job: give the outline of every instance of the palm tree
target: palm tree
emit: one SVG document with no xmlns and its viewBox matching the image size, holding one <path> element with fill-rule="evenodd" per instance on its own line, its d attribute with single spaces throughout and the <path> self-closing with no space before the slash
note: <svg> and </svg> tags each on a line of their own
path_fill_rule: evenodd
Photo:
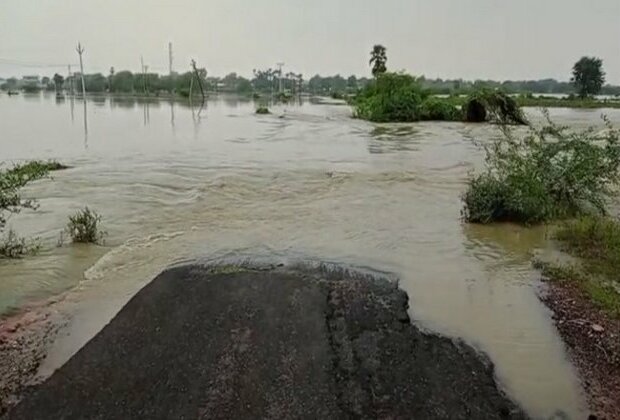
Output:
<svg viewBox="0 0 620 420">
<path fill-rule="evenodd" d="M 380 74 L 385 73 L 387 70 L 386 66 L 387 60 L 386 48 L 383 46 L 378 44 L 373 47 L 371 54 L 371 58 L 368 65 L 372 65 L 372 74 L 376 77 Z"/>
</svg>

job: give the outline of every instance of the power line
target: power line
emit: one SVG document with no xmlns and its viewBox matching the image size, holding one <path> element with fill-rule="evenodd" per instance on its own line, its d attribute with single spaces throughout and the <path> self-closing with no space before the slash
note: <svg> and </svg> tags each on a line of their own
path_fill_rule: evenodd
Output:
<svg viewBox="0 0 620 420">
<path fill-rule="evenodd" d="M 50 63 L 34 62 L 8 58 L 0 57 L 0 64 L 5 65 L 9 65 L 25 67 L 38 67 L 42 68 L 49 67 L 66 67 L 68 63 L 58 64 L 54 63 Z"/>
</svg>

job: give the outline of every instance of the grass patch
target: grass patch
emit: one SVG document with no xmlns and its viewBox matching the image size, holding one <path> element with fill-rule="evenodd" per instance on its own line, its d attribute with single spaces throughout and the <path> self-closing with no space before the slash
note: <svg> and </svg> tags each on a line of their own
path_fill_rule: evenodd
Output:
<svg viewBox="0 0 620 420">
<path fill-rule="evenodd" d="M 563 246 L 567 252 L 582 259 L 590 272 L 614 277 L 620 275 L 620 222 L 610 217 L 597 217 L 587 216 L 578 219 L 565 222 L 559 228 L 554 236 Z"/>
<path fill-rule="evenodd" d="M 604 99 L 600 100 L 592 98 L 586 98 L 582 99 L 577 97 L 566 97 L 562 98 L 548 97 L 537 97 L 526 95 L 521 95 L 516 98 L 518 105 L 526 107 L 553 108 L 576 108 L 581 109 L 620 108 L 620 100 L 616 99 Z"/>
<path fill-rule="evenodd" d="M 97 244 L 101 243 L 106 233 L 100 229 L 100 224 L 102 220 L 102 216 L 87 207 L 77 212 L 69 217 L 69 221 L 66 227 L 66 231 L 74 243 L 90 243 Z"/>
<path fill-rule="evenodd" d="M 612 188 L 620 183 L 620 153 L 619 134 L 606 119 L 607 130 L 602 134 L 596 134 L 593 129 L 577 132 L 555 125 L 547 116 L 547 124 L 539 129 L 530 126 L 529 134 L 517 138 L 507 126 L 502 126 L 503 137 L 486 146 L 486 170 L 470 179 L 468 188 L 462 198 L 464 203 L 463 216 L 467 221 L 475 223 L 487 223 L 499 221 L 508 221 L 527 224 L 563 219 L 589 214 L 605 214 L 605 203 L 613 195 Z"/>
<path fill-rule="evenodd" d="M 554 238 L 559 241 L 564 251 L 571 255 L 579 258 L 579 263 L 561 265 L 535 261 L 535 267 L 541 270 L 544 276 L 553 281 L 571 282 L 581 289 L 596 306 L 615 317 L 620 317 L 620 284 L 618 280 L 618 275 L 620 267 L 620 221 L 610 217 L 603 217 L 585 216 L 574 220 L 563 222 L 554 234 Z"/>
<path fill-rule="evenodd" d="M 542 274 L 548 281 L 572 283 L 581 290 L 582 290 L 594 305 L 613 317 L 620 318 L 620 294 L 616 285 L 610 280 L 603 276 L 591 274 L 586 267 L 579 264 L 566 264 L 562 265 L 536 260 L 533 264 L 535 268 L 540 270 Z"/>
</svg>

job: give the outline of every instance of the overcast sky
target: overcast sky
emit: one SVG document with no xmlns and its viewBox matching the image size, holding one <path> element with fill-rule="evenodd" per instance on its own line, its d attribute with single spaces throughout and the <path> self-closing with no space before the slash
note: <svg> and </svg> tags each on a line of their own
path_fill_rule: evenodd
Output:
<svg viewBox="0 0 620 420">
<path fill-rule="evenodd" d="M 174 70 L 185 71 L 192 56 L 214 76 L 234 71 L 249 77 L 253 68 L 273 67 L 278 60 L 286 63 L 285 69 L 303 73 L 306 77 L 316 74 L 369 75 L 368 56 L 373 43 L 383 43 L 388 49 L 388 67 L 393 70 L 404 69 L 418 75 L 447 78 L 516 80 L 552 77 L 567 81 L 573 63 L 584 54 L 603 58 L 609 82 L 620 85 L 620 0 L 0 0 L 0 76 L 19 74 L 51 74 L 61 70 L 66 73 L 66 63 L 78 63 L 74 47 L 78 39 L 85 45 L 85 72 L 108 72 L 109 68 L 139 70 L 141 54 L 150 68 L 160 72 L 168 71 L 168 42 L 173 42 Z M 27 67 L 23 64 L 63 64 L 63 68 Z"/>
</svg>

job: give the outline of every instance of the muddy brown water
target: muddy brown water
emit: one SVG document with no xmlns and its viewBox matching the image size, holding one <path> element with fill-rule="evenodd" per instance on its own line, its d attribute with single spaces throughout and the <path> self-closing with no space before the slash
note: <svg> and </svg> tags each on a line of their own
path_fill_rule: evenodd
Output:
<svg viewBox="0 0 620 420">
<path fill-rule="evenodd" d="M 560 411 L 579 419 L 584 413 L 583 395 L 547 309 L 538 301 L 539 277 L 529 264 L 531 252 L 549 248 L 544 227 L 527 229 L 511 225 L 472 226 L 461 223 L 460 198 L 469 172 L 481 166 L 483 155 L 475 141 L 484 142 L 499 134 L 493 126 L 453 123 L 387 124 L 377 125 L 351 119 L 348 106 L 311 103 L 272 107 L 273 115 L 255 116 L 253 103 L 227 97 L 211 99 L 200 114 L 181 103 L 93 98 L 86 103 L 42 95 L 11 97 L 0 95 L 0 161 L 8 162 L 37 158 L 55 158 L 73 167 L 24 190 L 27 196 L 39 198 L 40 211 L 23 213 L 10 219 L 11 225 L 24 235 L 40 237 L 45 251 L 35 258 L 0 263 L 0 313 L 7 314 L 31 302 L 69 291 L 61 306 L 72 319 L 54 344 L 40 371 L 44 375 L 54 370 L 95 334 L 139 288 L 170 264 L 196 258 L 206 261 L 271 260 L 320 260 L 392 273 L 411 297 L 411 317 L 425 328 L 463 339 L 487 353 L 496 365 L 498 379 L 507 392 L 535 417 L 546 418 Z M 107 236 L 105 246 L 55 246 L 68 214 L 86 204 L 102 213 Z M 556 109 L 551 114 L 559 122 L 577 126 L 600 125 L 600 111 Z M 608 116 L 620 126 L 620 111 L 607 109 Z M 538 110 L 527 111 L 536 120 L 541 118 Z"/>
</svg>

